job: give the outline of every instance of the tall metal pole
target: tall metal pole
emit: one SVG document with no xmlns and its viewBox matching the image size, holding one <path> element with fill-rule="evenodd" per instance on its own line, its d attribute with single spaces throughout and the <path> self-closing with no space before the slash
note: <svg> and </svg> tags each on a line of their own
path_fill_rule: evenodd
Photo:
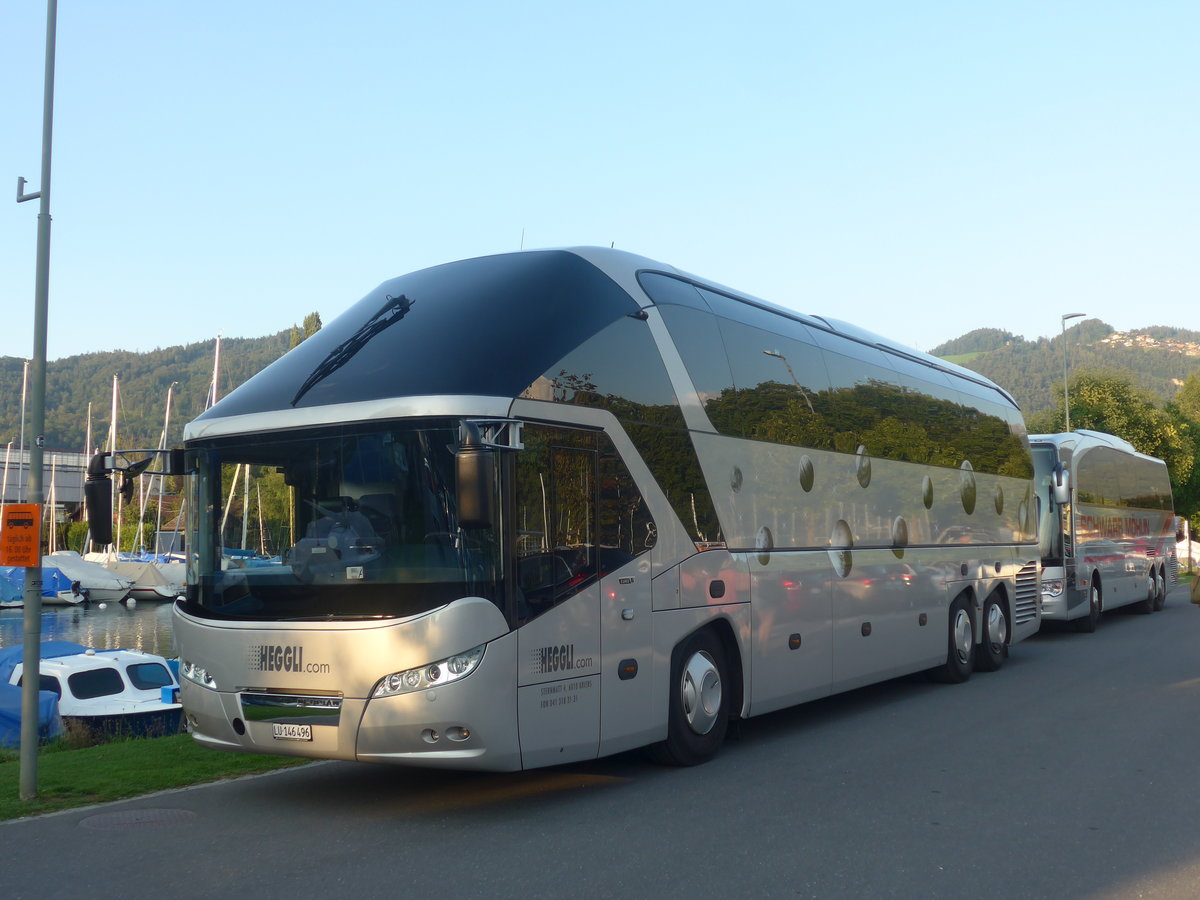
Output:
<svg viewBox="0 0 1200 900">
<path fill-rule="evenodd" d="M 18 202 L 40 196 L 36 258 L 34 331 L 34 343 L 32 360 L 31 409 L 32 441 L 28 477 L 28 501 L 40 505 L 44 500 L 42 480 L 44 436 L 50 236 L 51 230 L 50 204 L 53 101 L 57 0 L 48 0 L 47 13 L 41 172 L 40 191 L 35 195 L 23 195 L 24 179 L 18 181 Z M 24 587 L 24 630 L 23 669 L 28 675 L 23 679 L 19 795 L 22 800 L 31 800 L 37 797 L 37 759 L 39 730 L 38 703 L 40 660 L 40 628 L 42 571 L 40 565 L 26 567 Z M 42 548 L 39 534 L 39 556 Z"/>
<path fill-rule="evenodd" d="M 1064 410 L 1065 432 L 1070 432 L 1068 375 L 1068 361 L 1067 340 L 1065 326 L 1065 322 L 1069 319 L 1085 316 L 1084 313 L 1062 314 L 1061 321 L 1062 328 L 1063 360 Z"/>
</svg>

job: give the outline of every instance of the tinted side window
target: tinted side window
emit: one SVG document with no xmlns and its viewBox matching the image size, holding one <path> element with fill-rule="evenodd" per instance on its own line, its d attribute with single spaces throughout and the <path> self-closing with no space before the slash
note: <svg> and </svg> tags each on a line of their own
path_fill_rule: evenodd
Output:
<svg viewBox="0 0 1200 900">
<path fill-rule="evenodd" d="M 517 538 L 515 567 L 518 590 L 517 615 L 522 622 L 540 615 L 595 581 L 597 574 L 597 433 L 529 424 L 523 431 L 524 447 L 516 458 L 515 519 Z"/>
<path fill-rule="evenodd" d="M 780 334 L 726 319 L 720 319 L 720 329 L 727 351 L 735 389 L 723 395 L 710 411 L 710 417 L 719 432 L 736 436 L 803 446 L 830 448 L 824 400 L 828 394 L 828 380 L 820 352 L 815 346 Z"/>
<path fill-rule="evenodd" d="M 623 421 L 637 421 L 683 428 L 684 421 L 657 348 L 644 321 L 630 317 L 621 317 L 559 359 L 521 393 L 523 398 L 558 402 L 607 409 Z"/>
<path fill-rule="evenodd" d="M 62 696 L 62 689 L 58 678 L 50 675 L 40 675 L 39 691 L 49 691 L 60 697 Z"/>
<path fill-rule="evenodd" d="M 707 311 L 675 305 L 662 305 L 659 309 L 673 341 L 683 361 L 700 400 L 711 417 L 711 406 L 735 388 L 726 355 L 725 346 L 715 317 Z"/>
<path fill-rule="evenodd" d="M 624 428 L 692 540 L 698 542 L 719 542 L 723 539 L 715 508 L 689 433 L 682 430 L 630 423 L 626 423 Z"/>
<path fill-rule="evenodd" d="M 54 676 L 42 674 L 39 680 L 39 691 L 46 691 L 54 693 L 58 697 L 62 696 L 61 686 L 58 679 Z M 18 686 L 23 686 L 23 674 L 17 681 Z"/>
<path fill-rule="evenodd" d="M 128 666 L 126 670 L 132 685 L 138 690 L 151 690 L 172 685 L 173 683 L 170 673 L 164 665 L 157 663 L 141 663 Z"/>
<path fill-rule="evenodd" d="M 657 528 L 627 467 L 606 436 L 600 436 L 599 528 L 598 563 L 601 575 L 611 572 L 654 546 L 657 538 Z"/>
<path fill-rule="evenodd" d="M 124 684 L 118 671 L 114 668 L 100 668 L 71 674 L 68 678 L 68 684 L 71 692 L 77 699 L 87 699 L 123 693 Z"/>
<path fill-rule="evenodd" d="M 676 278 L 653 272 L 640 272 L 637 277 L 641 286 L 656 304 L 674 304 L 694 307 L 700 309 L 706 309 L 705 303 L 701 300 L 699 291 L 694 285 Z"/>
<path fill-rule="evenodd" d="M 1078 464 L 1077 481 L 1077 496 L 1079 501 L 1085 503 L 1116 506 L 1121 504 L 1121 458 L 1110 449 L 1101 447 L 1091 450 L 1082 456 Z"/>
</svg>

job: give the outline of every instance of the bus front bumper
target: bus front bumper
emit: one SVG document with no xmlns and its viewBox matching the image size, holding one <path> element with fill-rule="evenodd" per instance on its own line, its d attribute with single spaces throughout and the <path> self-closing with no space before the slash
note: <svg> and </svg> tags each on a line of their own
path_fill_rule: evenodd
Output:
<svg viewBox="0 0 1200 900">
<path fill-rule="evenodd" d="M 377 699 L 308 697 L 310 704 L 281 705 L 298 695 L 215 691 L 181 678 L 181 694 L 188 730 L 199 743 L 218 749 L 320 759 L 334 759 L 445 768 L 509 771 L 521 769 L 516 710 L 516 690 L 513 681 L 515 640 L 491 643 L 478 669 L 462 681 L 437 688 Z M 269 702 L 282 702 L 275 710 L 266 707 Z"/>
</svg>

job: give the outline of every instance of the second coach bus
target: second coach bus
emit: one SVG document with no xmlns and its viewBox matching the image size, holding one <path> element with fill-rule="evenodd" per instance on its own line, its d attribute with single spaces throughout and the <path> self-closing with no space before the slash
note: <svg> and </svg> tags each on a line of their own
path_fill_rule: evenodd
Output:
<svg viewBox="0 0 1200 900">
<path fill-rule="evenodd" d="M 922 669 L 950 683 L 1001 665 L 1010 646 L 1039 628 L 1037 547 L 1031 460 L 1022 418 L 1011 397 L 986 379 L 833 319 L 796 314 L 641 257 L 604 248 L 525 252 L 453 262 L 386 281 L 356 305 L 187 425 L 181 460 L 189 478 L 187 595 L 173 611 L 187 723 L 198 742 L 233 750 L 431 766 L 510 770 L 570 762 L 651 744 L 665 761 L 693 765 L 715 754 L 729 722 Z M 235 553 L 244 520 L 262 522 L 276 557 L 257 559 Z"/>
<path fill-rule="evenodd" d="M 1103 610 L 1127 606 L 1147 614 L 1162 608 L 1169 586 L 1177 581 L 1175 518 L 1168 469 L 1162 460 L 1137 452 L 1131 444 L 1110 434 L 1081 429 L 1073 432 L 1030 436 L 1038 487 L 1042 565 L 1042 615 L 1047 620 L 1070 621 L 1075 629 L 1093 633 Z"/>
</svg>

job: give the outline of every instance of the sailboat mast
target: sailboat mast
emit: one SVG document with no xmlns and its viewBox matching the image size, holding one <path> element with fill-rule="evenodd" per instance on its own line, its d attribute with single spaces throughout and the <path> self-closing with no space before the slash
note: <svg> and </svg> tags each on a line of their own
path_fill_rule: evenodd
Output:
<svg viewBox="0 0 1200 900">
<path fill-rule="evenodd" d="M 255 485 L 257 498 L 260 555 L 264 557 L 268 556 L 266 545 L 266 535 L 264 526 L 261 496 L 261 483 L 257 481 Z"/>
<path fill-rule="evenodd" d="M 53 554 L 57 549 L 57 537 L 56 532 L 55 509 L 57 501 L 56 494 L 56 462 L 57 458 L 55 454 L 51 454 L 50 460 L 51 466 L 51 472 L 47 508 L 47 524 L 49 552 Z"/>
<path fill-rule="evenodd" d="M 7 496 L 7 486 L 10 456 L 13 441 L 9 441 L 6 447 L 3 477 L 3 484 L 0 488 L 0 529 L 2 529 L 3 511 Z"/>
<path fill-rule="evenodd" d="M 216 404 L 219 397 L 219 391 L 218 387 L 219 377 L 219 364 L 221 336 L 218 332 L 215 345 L 213 371 L 209 394 L 206 405 L 206 409 Z"/>
<path fill-rule="evenodd" d="M 248 524 L 249 510 L 250 488 L 250 466 L 248 462 L 245 466 L 245 476 L 243 486 L 243 505 L 241 547 L 243 551 L 247 549 L 248 543 Z"/>
<path fill-rule="evenodd" d="M 80 496 L 83 496 L 83 485 L 86 481 L 86 471 L 92 455 L 92 404 L 89 400 L 87 411 L 84 454 L 84 464 L 81 468 L 80 476 L 81 486 Z M 85 533 L 81 554 L 86 554 L 90 549 L 91 540 L 90 535 L 90 528 Z M 82 506 L 82 519 L 85 524 L 89 522 L 87 506 L 85 502 Z"/>
<path fill-rule="evenodd" d="M 160 439 L 159 450 L 166 450 L 168 434 L 172 400 L 173 388 L 179 382 L 172 382 L 168 388 L 163 431 Z M 155 552 L 158 553 L 158 537 L 162 529 L 163 497 L 163 491 L 164 475 L 158 474 L 158 499 L 155 540 Z"/>
<path fill-rule="evenodd" d="M 119 387 L 118 376 L 114 374 L 113 378 L 110 423 L 108 442 L 109 453 L 115 454 L 117 450 L 117 431 L 118 397 Z M 120 538 L 122 497 L 117 488 L 117 483 L 114 478 L 112 487 L 113 501 L 113 507 L 116 511 L 116 520 L 115 543 L 113 548 L 114 554 L 119 554 Z"/>
</svg>

